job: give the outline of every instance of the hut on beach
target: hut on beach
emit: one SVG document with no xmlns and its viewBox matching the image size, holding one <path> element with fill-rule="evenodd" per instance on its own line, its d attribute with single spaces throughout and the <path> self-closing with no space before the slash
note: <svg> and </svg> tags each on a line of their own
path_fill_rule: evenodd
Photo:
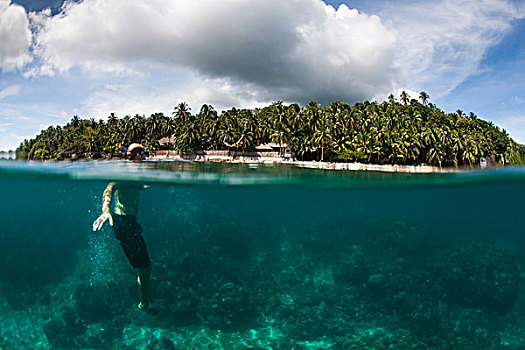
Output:
<svg viewBox="0 0 525 350">
<path fill-rule="evenodd" d="M 174 145 L 174 137 L 172 136 L 170 137 L 164 137 L 158 140 L 159 148 L 163 150 L 173 149 Z"/>
<path fill-rule="evenodd" d="M 183 152 L 187 155 L 191 154 L 210 155 L 224 155 L 262 157 L 293 157 L 293 152 L 288 148 L 286 144 L 268 143 L 261 144 L 255 147 L 255 151 L 249 151 L 233 150 L 239 148 L 241 144 L 231 144 L 225 143 L 225 145 L 229 150 L 197 150 L 189 152 Z M 157 139 L 158 145 L 157 155 L 167 154 L 167 151 L 172 151 L 176 154 L 181 153 L 174 150 L 175 146 L 175 140 L 173 136 L 170 137 L 164 137 L 158 140 Z"/>
</svg>

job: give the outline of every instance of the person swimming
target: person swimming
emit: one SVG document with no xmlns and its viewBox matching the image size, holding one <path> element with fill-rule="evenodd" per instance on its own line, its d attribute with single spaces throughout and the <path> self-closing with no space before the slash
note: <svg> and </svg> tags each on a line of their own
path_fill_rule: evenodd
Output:
<svg viewBox="0 0 525 350">
<path fill-rule="evenodd" d="M 147 156 L 148 158 L 149 156 L 149 151 L 145 149 L 145 147 L 140 144 L 136 143 L 132 143 L 128 148 L 122 147 L 124 146 L 120 146 L 118 147 L 126 152 L 127 152 L 127 159 L 134 161 L 138 161 L 145 160 Z"/>
<path fill-rule="evenodd" d="M 140 298 L 139 309 L 145 309 L 149 307 L 150 296 L 149 293 L 149 281 L 151 269 L 151 264 L 145 242 L 141 234 L 143 230 L 137 220 L 140 192 L 148 187 L 134 183 L 116 182 L 110 182 L 107 186 L 103 193 L 102 214 L 93 222 L 93 231 L 99 231 L 107 221 L 113 228 L 116 237 L 120 242 L 124 252 L 131 265 L 137 272 L 137 279 Z M 141 150 L 145 150 L 143 146 L 139 144 L 132 144 L 128 149 L 131 154 L 130 159 L 135 160 L 142 160 L 144 156 Z M 114 203 L 113 214 L 111 214 L 111 204 Z"/>
</svg>

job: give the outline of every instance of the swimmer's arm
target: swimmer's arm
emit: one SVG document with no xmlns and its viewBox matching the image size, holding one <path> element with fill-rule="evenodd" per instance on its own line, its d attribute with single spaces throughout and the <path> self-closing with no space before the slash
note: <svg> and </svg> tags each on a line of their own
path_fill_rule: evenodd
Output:
<svg viewBox="0 0 525 350">
<path fill-rule="evenodd" d="M 114 191 L 115 189 L 115 182 L 110 182 L 104 191 L 103 194 L 102 212 L 105 213 L 110 213 L 110 209 Z"/>
<path fill-rule="evenodd" d="M 103 193 L 102 214 L 97 218 L 93 224 L 93 232 L 101 229 L 105 223 L 105 222 L 109 220 L 110 225 L 113 226 L 113 219 L 111 215 L 110 210 L 112 200 L 115 187 L 115 182 L 110 182 L 106 188 Z"/>
</svg>

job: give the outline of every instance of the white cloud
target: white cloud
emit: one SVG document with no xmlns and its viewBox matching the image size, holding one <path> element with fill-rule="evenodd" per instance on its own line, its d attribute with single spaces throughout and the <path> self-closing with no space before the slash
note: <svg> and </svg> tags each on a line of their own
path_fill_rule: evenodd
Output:
<svg viewBox="0 0 525 350">
<path fill-rule="evenodd" d="M 336 10 L 320 0 L 195 0 L 191 1 L 177 0 L 86 0 L 78 3 L 68 2 L 62 15 L 53 16 L 47 11 L 30 15 L 37 32 L 34 51 L 41 62 L 40 68 L 27 71 L 25 76 L 52 75 L 56 72 L 67 72 L 73 67 L 79 66 L 90 72 L 110 73 L 115 76 L 141 76 L 144 72 L 143 64 L 190 70 L 199 75 L 204 87 L 214 79 L 213 86 L 230 85 L 229 99 L 253 103 L 275 100 L 306 102 L 312 99 L 325 103 L 335 100 L 351 101 L 385 97 L 396 89 L 417 91 L 426 90 L 434 100 L 445 96 L 467 78 L 480 71 L 480 63 L 487 53 L 511 28 L 514 20 L 525 17 L 524 7 L 510 0 L 443 0 L 380 2 L 376 9 L 379 16 L 369 15 L 343 5 Z"/>
<path fill-rule="evenodd" d="M 30 139 L 34 137 L 34 136 L 25 135 L 21 135 L 16 133 L 12 133 L 5 130 L 0 130 L 0 151 L 6 151 L 13 150 L 13 151 L 20 146 L 21 142 L 25 139 L 29 140 Z"/>
<path fill-rule="evenodd" d="M 158 79 L 158 71 L 150 76 L 144 76 L 140 78 L 140 82 L 138 85 L 134 77 L 121 77 L 116 81 L 105 85 L 87 95 L 74 112 L 84 117 L 104 118 L 113 112 L 122 117 L 126 115 L 143 114 L 147 116 L 151 113 L 160 112 L 170 115 L 175 105 L 182 101 L 186 102 L 191 107 L 193 112 L 197 112 L 203 104 L 211 104 L 217 111 L 242 106 L 248 108 L 255 106 L 250 100 L 246 100 L 226 83 L 218 79 L 204 80 L 200 79 L 188 70 L 178 70 L 167 75 L 179 76 L 177 80 L 163 79 Z"/>
<path fill-rule="evenodd" d="M 405 73 L 405 86 L 416 90 L 424 89 L 433 97 L 438 98 L 449 93 L 467 78 L 483 69 L 480 65 L 490 48 L 496 45 L 512 28 L 514 21 L 525 18 L 525 8 L 511 0 L 440 0 L 436 1 L 422 1 L 415 4 L 411 0 L 386 4 L 379 9 L 381 16 L 388 19 L 388 26 L 396 31 L 398 40 L 396 52 L 396 62 Z"/>
<path fill-rule="evenodd" d="M 0 151 L 4 151 L 15 150 L 19 145 L 20 144 L 19 137 L 12 135 L 8 133 L 4 130 L 0 129 Z"/>
<path fill-rule="evenodd" d="M 0 101 L 0 150 L 6 150 L 15 149 L 23 140 L 35 137 L 42 129 L 46 129 L 48 126 L 57 124 L 62 125 L 72 117 L 69 113 L 67 117 L 62 116 L 59 110 L 46 105 L 45 103 L 23 103 L 22 105 L 10 104 Z"/>
<path fill-rule="evenodd" d="M 218 110 L 228 109 L 232 107 L 237 107 L 241 105 L 240 101 L 231 96 L 228 92 L 218 90 L 208 86 L 203 87 L 199 87 L 188 92 L 182 95 L 182 99 L 180 100 L 187 102 L 189 106 L 193 106 L 194 109 L 199 108 L 204 104 L 208 104 L 211 105 Z M 197 110 L 192 112 L 199 112 Z"/>
<path fill-rule="evenodd" d="M 29 21 L 26 13 L 23 7 L 15 4 L 11 4 L 11 0 L 0 0 L 0 70 L 4 72 L 8 72 L 20 69 L 26 64 L 30 62 L 31 58 L 28 52 L 31 42 L 32 35 L 29 26 Z"/>
<path fill-rule="evenodd" d="M 3 123 L 5 124 L 0 124 L 0 132 L 6 132 L 6 129 L 5 128 L 9 126 L 11 126 L 14 124 L 12 123 Z"/>
<path fill-rule="evenodd" d="M 63 14 L 51 17 L 46 14 L 34 17 L 39 29 L 36 40 L 35 52 L 47 67 L 52 67 L 55 71 L 66 72 L 74 66 L 124 75 L 137 70 L 137 65 L 146 62 L 191 69 L 202 77 L 226 82 L 232 86 L 232 98 L 243 95 L 259 101 L 277 99 L 306 102 L 312 98 L 325 103 L 335 99 L 354 100 L 369 98 L 380 92 L 391 92 L 399 74 L 393 65 L 395 42 L 394 34 L 386 28 L 378 17 L 360 13 L 343 5 L 337 11 L 320 0 L 260 0 L 256 1 L 236 0 L 217 1 L 213 0 L 174 1 L 154 0 L 91 0 L 67 5 Z"/>
<path fill-rule="evenodd" d="M 525 103 L 525 99 L 517 96 L 513 96 L 511 100 L 511 105 L 520 105 Z"/>
<path fill-rule="evenodd" d="M 13 96 L 18 94 L 20 92 L 21 88 L 19 85 L 12 85 L 0 90 L 0 100 L 1 100 L 9 96 Z"/>
<path fill-rule="evenodd" d="M 169 113 L 175 104 L 180 101 L 181 97 L 187 90 L 197 88 L 192 84 L 195 80 L 192 76 L 183 71 L 171 72 L 167 72 L 167 76 L 178 75 L 183 77 L 184 85 L 176 83 L 182 79 L 172 81 L 168 78 L 164 79 L 159 76 L 163 73 L 155 71 L 152 75 L 145 75 L 138 78 L 136 76 L 115 78 L 112 82 L 104 83 L 103 75 L 94 74 L 82 75 L 81 80 L 91 78 L 96 87 L 85 92 L 85 96 L 82 96 L 72 113 L 78 114 L 84 118 L 94 117 L 95 118 L 105 118 L 111 113 L 115 113 L 121 117 L 128 115 L 143 114 L 147 116 L 152 113 L 157 112 Z"/>
<path fill-rule="evenodd" d="M 0 99 L 20 93 L 18 86 L 23 85 L 24 98 L 33 103 L 21 105 L 0 104 L 0 112 L 18 120 L 31 115 L 24 127 L 34 130 L 44 123 L 53 124 L 65 122 L 75 113 L 84 118 L 102 118 L 115 111 L 120 117 L 129 114 L 170 113 L 178 101 L 187 101 L 195 113 L 203 103 L 210 103 L 218 110 L 232 107 L 250 108 L 276 100 L 305 103 L 312 99 L 325 103 L 335 100 L 351 101 L 367 99 L 384 99 L 393 91 L 398 101 L 401 89 L 407 91 L 412 98 L 418 98 L 418 91 L 425 90 L 433 101 L 451 99 L 446 95 L 470 76 L 488 68 L 480 66 L 489 49 L 495 46 L 513 27 L 516 20 L 525 18 L 525 6 L 517 0 L 379 0 L 367 3 L 369 15 L 343 5 L 336 10 L 320 0 L 89 0 L 67 3 L 63 13 L 53 16 L 49 10 L 27 15 L 23 8 L 6 0 L 0 0 L 0 73 L 23 69 L 27 85 L 4 74 Z M 34 29 L 32 52 L 34 56 L 33 65 L 28 52 L 32 37 L 28 24 Z M 478 86 L 478 95 L 482 95 L 497 88 Z M 516 117 L 511 127 L 521 133 L 520 118 Z M 512 99 L 512 106 L 520 106 L 522 95 Z M 505 101 L 516 95 L 514 90 Z M 18 129 L 15 134 L 27 134 Z M 6 132 L 13 127 L 5 126 Z"/>
</svg>

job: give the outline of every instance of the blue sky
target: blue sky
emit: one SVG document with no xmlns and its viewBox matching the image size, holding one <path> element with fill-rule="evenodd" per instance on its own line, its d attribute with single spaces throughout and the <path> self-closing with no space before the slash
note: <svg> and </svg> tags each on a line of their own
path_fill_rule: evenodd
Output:
<svg viewBox="0 0 525 350">
<path fill-rule="evenodd" d="M 404 89 L 415 98 L 422 89 L 430 94 L 430 100 L 446 111 L 471 111 L 505 129 L 519 142 L 525 143 L 525 5 L 522 0 L 363 0 L 357 1 L 283 0 L 90 0 L 65 2 L 61 0 L 0 0 L 0 150 L 15 149 L 24 138 L 33 137 L 49 125 L 64 125 L 74 114 L 84 118 L 104 119 L 113 111 L 119 116 L 162 112 L 168 115 L 179 101 L 186 101 L 196 112 L 204 102 L 220 110 L 235 106 L 253 108 L 278 100 L 304 104 L 311 100 L 323 103 L 339 100 L 351 103 L 364 100 L 383 100 L 391 93 L 397 95 Z"/>
</svg>

